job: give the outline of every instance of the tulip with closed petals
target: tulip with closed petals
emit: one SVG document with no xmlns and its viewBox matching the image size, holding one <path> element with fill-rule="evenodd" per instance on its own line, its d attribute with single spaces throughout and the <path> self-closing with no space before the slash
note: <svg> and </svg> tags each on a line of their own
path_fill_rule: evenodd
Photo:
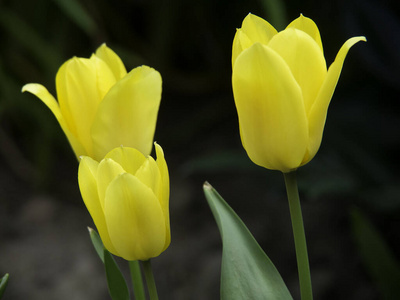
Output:
<svg viewBox="0 0 400 300">
<path fill-rule="evenodd" d="M 99 162 L 87 156 L 82 157 L 79 165 L 78 178 L 81 194 L 87 208 L 98 230 L 104 245 L 110 252 L 127 260 L 147 260 L 161 254 L 170 245 L 169 202 L 169 179 L 168 170 L 163 151 L 159 145 L 155 143 L 157 161 L 150 156 L 145 156 L 139 151 L 133 148 L 125 147 L 119 147 L 112 150 Z"/>
<path fill-rule="evenodd" d="M 279 170 L 286 173 L 294 170 L 310 161 L 316 154 L 320 146 L 328 107 L 339 78 L 344 61 L 349 49 L 357 42 L 367 40 L 363 37 L 353 37 L 346 41 L 339 51 L 334 62 L 327 69 L 320 36 L 318 28 L 312 20 L 301 15 L 287 26 L 284 30 L 279 32 L 267 22 L 259 17 L 249 14 L 244 20 L 241 28 L 237 30 L 233 43 L 232 54 L 232 80 L 233 92 L 238 115 L 242 143 L 250 159 L 256 164 L 269 169 Z"/>
</svg>

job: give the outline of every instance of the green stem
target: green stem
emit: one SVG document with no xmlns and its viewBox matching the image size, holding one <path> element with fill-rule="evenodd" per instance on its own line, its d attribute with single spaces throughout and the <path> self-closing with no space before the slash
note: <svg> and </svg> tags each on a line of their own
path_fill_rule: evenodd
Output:
<svg viewBox="0 0 400 300">
<path fill-rule="evenodd" d="M 145 293 L 144 288 L 141 271 L 140 268 L 139 261 L 129 261 L 129 266 L 132 280 L 133 290 L 135 297 L 136 300 L 145 300 Z"/>
<path fill-rule="evenodd" d="M 304 228 L 301 208 L 297 184 L 296 175 L 295 171 L 288 173 L 284 173 L 285 182 L 289 204 L 291 218 L 295 245 L 298 270 L 300 284 L 301 300 L 312 300 L 313 298 L 310 272 L 307 249 L 305 233 Z"/>
<path fill-rule="evenodd" d="M 143 265 L 145 277 L 146 278 L 147 286 L 150 298 L 150 300 L 158 300 L 158 296 L 155 282 L 151 266 L 151 264 L 150 260 L 146 260 L 148 261 L 143 261 Z"/>
</svg>

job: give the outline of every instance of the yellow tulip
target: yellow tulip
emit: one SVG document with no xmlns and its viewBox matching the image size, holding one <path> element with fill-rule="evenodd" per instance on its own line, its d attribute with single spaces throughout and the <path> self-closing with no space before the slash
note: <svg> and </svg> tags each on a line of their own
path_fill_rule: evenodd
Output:
<svg viewBox="0 0 400 300">
<path fill-rule="evenodd" d="M 237 30 L 233 43 L 232 54 L 232 80 L 233 92 L 238 115 L 242 143 L 250 159 L 256 164 L 266 168 L 285 172 L 289 172 L 307 163 L 315 156 L 320 146 L 328 107 L 341 72 L 344 61 L 349 49 L 356 43 L 360 41 L 366 41 L 365 37 L 353 37 L 346 41 L 338 52 L 335 60 L 327 70 L 324 54 L 318 27 L 311 19 L 301 16 L 288 25 L 286 29 L 278 33 L 268 22 L 250 13 L 244 20 L 241 28 Z"/>
<path fill-rule="evenodd" d="M 27 91 L 35 95 L 43 101 L 53 113 L 67 137 L 77 157 L 84 155 L 100 160 L 112 149 L 121 145 L 136 148 L 144 154 L 149 155 L 151 151 L 159 107 L 161 98 L 162 80 L 159 72 L 147 66 L 137 67 L 128 73 L 119 57 L 103 43 L 89 59 L 75 57 L 62 64 L 56 76 L 56 86 L 58 103 L 45 87 L 39 84 L 28 84 L 21 88 L 23 92 Z"/>
<path fill-rule="evenodd" d="M 87 208 L 98 230 L 105 247 L 112 253 L 127 260 L 147 260 L 160 254 L 170 245 L 169 202 L 169 179 L 168 170 L 163 151 L 159 145 L 155 144 L 157 158 L 156 162 L 151 156 L 146 157 L 139 151 L 133 148 L 125 147 L 119 147 L 112 150 L 99 162 L 87 156 L 82 157 L 79 165 L 78 178 L 81 194 Z"/>
</svg>

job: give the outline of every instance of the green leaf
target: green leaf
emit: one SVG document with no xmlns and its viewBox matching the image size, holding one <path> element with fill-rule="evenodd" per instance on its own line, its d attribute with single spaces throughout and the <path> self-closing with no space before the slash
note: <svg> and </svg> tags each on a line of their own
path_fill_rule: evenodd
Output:
<svg viewBox="0 0 400 300">
<path fill-rule="evenodd" d="M 6 274 L 1 278 L 0 283 L 0 299 L 1 299 L 4 293 L 8 282 L 9 276 L 8 272 L 7 274 Z"/>
<path fill-rule="evenodd" d="M 113 300 L 129 300 L 129 291 L 125 280 L 116 262 L 111 254 L 104 248 L 104 263 L 105 267 L 108 286 L 110 295 Z"/>
<path fill-rule="evenodd" d="M 95 230 L 89 227 L 88 228 L 89 234 L 93 245 L 98 255 L 104 264 L 104 246 L 99 235 L 98 234 Z"/>
<path fill-rule="evenodd" d="M 232 209 L 209 183 L 205 183 L 203 188 L 205 195 L 218 225 L 222 239 L 223 245 L 221 276 L 221 300 L 264 299 L 292 299 L 291 295 L 287 288 L 278 271 L 265 253 L 258 244 L 245 225 Z"/>
<path fill-rule="evenodd" d="M 393 252 L 378 231 L 368 219 L 365 214 L 356 208 L 352 208 L 351 214 L 353 234 L 355 239 L 365 266 L 370 275 L 378 286 L 384 299 L 400 299 L 400 264 Z"/>
</svg>

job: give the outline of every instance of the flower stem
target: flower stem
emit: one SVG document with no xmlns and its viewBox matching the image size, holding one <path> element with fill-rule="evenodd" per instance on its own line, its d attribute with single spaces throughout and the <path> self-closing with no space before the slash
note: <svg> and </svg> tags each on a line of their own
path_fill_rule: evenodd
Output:
<svg viewBox="0 0 400 300">
<path fill-rule="evenodd" d="M 312 300 L 313 298 L 310 272 L 307 249 L 305 233 L 300 202 L 295 171 L 288 173 L 284 173 L 284 176 L 288 199 L 295 245 L 300 286 L 301 300 Z"/>
<path fill-rule="evenodd" d="M 133 288 L 133 292 L 136 300 L 145 300 L 145 293 L 143 283 L 142 276 L 140 268 L 139 261 L 129 261 L 129 267 L 131 275 Z"/>
<path fill-rule="evenodd" d="M 150 298 L 150 300 L 158 300 L 158 296 L 155 282 L 151 266 L 151 264 L 150 260 L 146 260 L 148 261 L 143 261 L 143 265 L 145 277 L 146 278 L 147 286 Z"/>
</svg>

